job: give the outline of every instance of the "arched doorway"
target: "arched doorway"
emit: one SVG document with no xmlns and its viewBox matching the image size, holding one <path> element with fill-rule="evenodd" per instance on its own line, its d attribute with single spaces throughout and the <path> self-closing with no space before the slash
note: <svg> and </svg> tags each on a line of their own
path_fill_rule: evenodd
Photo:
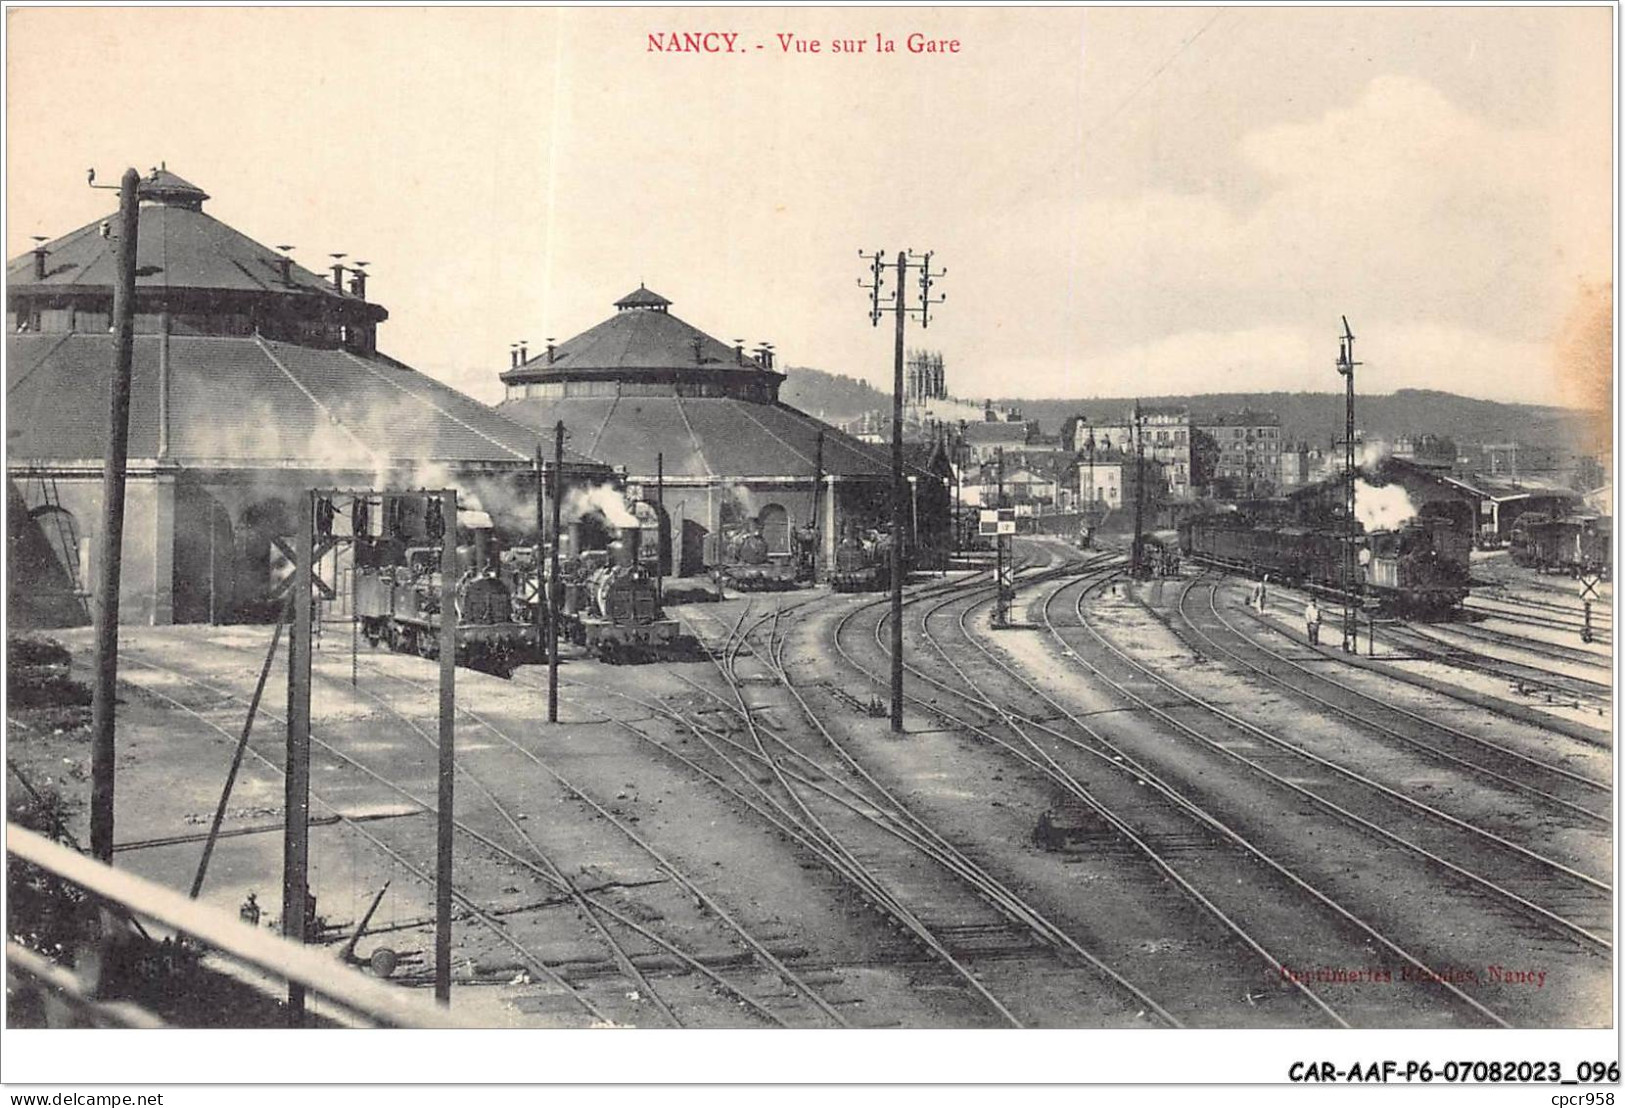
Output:
<svg viewBox="0 0 1625 1108">
<path fill-rule="evenodd" d="M 258 502 L 245 509 L 234 528 L 236 559 L 234 602 L 228 618 L 250 622 L 275 619 L 286 580 L 293 574 L 294 527 L 292 510 L 281 500 L 272 499 Z"/>
<path fill-rule="evenodd" d="M 763 506 L 758 515 L 762 535 L 769 553 L 788 553 L 790 549 L 790 530 L 787 510 L 781 504 L 773 503 Z"/>
<path fill-rule="evenodd" d="M 190 489 L 177 496 L 173 575 L 173 618 L 176 623 L 219 623 L 229 619 L 233 608 L 237 568 L 237 549 L 230 516 L 224 505 L 209 493 L 200 489 Z"/>
</svg>

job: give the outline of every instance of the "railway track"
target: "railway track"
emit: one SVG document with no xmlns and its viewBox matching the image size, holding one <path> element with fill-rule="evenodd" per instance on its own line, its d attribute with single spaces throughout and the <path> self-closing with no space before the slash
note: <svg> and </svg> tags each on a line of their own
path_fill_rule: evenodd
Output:
<svg viewBox="0 0 1625 1108">
<path fill-rule="evenodd" d="M 1524 663 L 1554 676 L 1570 676 L 1569 671 L 1552 669 L 1542 663 L 1559 662 L 1588 671 L 1596 678 L 1612 677 L 1612 658 L 1610 649 L 1557 643 L 1472 622 L 1412 624 L 1412 629 L 1448 647 L 1460 647 L 1471 652 L 1484 653 L 1487 648 L 1509 653 L 1489 654 L 1485 656 L 1517 662 L 1532 655 L 1536 660 Z M 1460 640 L 1467 640 L 1464 647 Z"/>
<path fill-rule="evenodd" d="M 765 941 L 748 928 L 694 876 L 601 802 L 560 772 L 530 746 L 516 739 L 487 715 L 459 705 L 456 711 L 541 771 L 546 778 L 585 806 L 634 845 L 706 912 L 720 921 L 752 955 L 761 969 L 774 975 L 798 993 L 832 1025 L 845 1028 L 852 1026 L 810 982 L 773 952 Z M 396 682 L 413 687 L 426 694 L 437 694 L 437 686 L 389 673 Z"/>
<path fill-rule="evenodd" d="M 1612 949 L 1611 939 L 1602 932 L 1611 926 L 1611 887 L 1606 881 L 1524 847 L 1472 821 L 1456 817 L 1291 740 L 1181 686 L 1114 643 L 1087 614 L 1086 597 L 1099 584 L 1079 589 L 1073 607 L 1080 627 L 1098 644 L 1117 675 L 1086 659 L 1085 664 L 1129 700 L 1176 731 L 1334 817 L 1420 859 L 1461 886 L 1488 895 L 1552 929 L 1604 952 Z M 1174 703 L 1153 703 L 1151 695 L 1175 696 Z M 1326 772 L 1333 774 L 1338 786 L 1316 776 Z M 1227 738 L 1214 738 L 1215 729 Z"/>
<path fill-rule="evenodd" d="M 1484 603 L 1485 598 L 1469 596 L 1463 606 L 1465 611 L 1508 623 L 1577 636 L 1585 627 L 1582 609 L 1552 605 L 1570 618 L 1562 618 L 1554 612 L 1545 610 L 1525 611 L 1494 606 Z M 1609 605 L 1605 602 L 1596 605 L 1593 609 L 1591 624 L 1594 645 L 1608 648 L 1612 643 L 1612 620 Z M 1503 597 L 1496 597 L 1494 602 L 1502 604 L 1529 604 L 1525 601 L 1511 601 Z"/>
<path fill-rule="evenodd" d="M 1356 988 L 1334 1008 L 1236 920 L 1241 914 L 1270 918 L 1274 928 L 1266 942 L 1287 944 L 1296 965 L 1337 963 L 1340 955 L 1351 965 L 1368 960 L 1370 943 L 1381 947 L 1418 974 L 1416 979 L 1440 990 L 1476 1022 L 1504 1024 L 1503 1018 L 1447 981 L 1429 977 L 1424 962 L 1307 883 L 1101 734 L 1088 722 L 991 651 L 982 648 L 982 655 L 1067 724 L 1065 730 L 1014 710 L 970 689 L 969 674 L 957 672 L 944 681 L 910 664 L 914 678 L 992 718 L 979 723 L 949 712 L 915 695 L 909 701 L 1038 771 L 1102 819 L 1100 849 L 1111 839 L 1127 839 L 1134 855 L 1151 860 L 1163 877 L 1179 885 L 1181 899 L 1197 905 L 1209 921 L 1191 926 L 1210 933 L 1212 918 L 1293 987 L 1322 1018 L 1340 1026 L 1358 1023 L 1389 1027 L 1393 1014 L 1392 992 Z M 1205 835 L 1191 836 L 1191 822 L 1272 871 L 1265 884 L 1279 878 L 1281 886 L 1260 897 L 1254 888 L 1250 896 L 1213 872 L 1214 852 Z M 1285 892 L 1306 892 L 1332 910 L 1326 919 L 1309 919 Z M 838 641 L 838 649 L 847 662 L 879 685 L 885 680 Z M 875 624 L 875 653 L 884 657 L 883 618 Z M 1187 865 L 1207 886 L 1205 894 L 1180 872 Z M 1041 737 L 1004 737 L 1010 723 Z"/>
<path fill-rule="evenodd" d="M 1309 703 L 1358 725 L 1364 733 L 1384 736 L 1438 762 L 1462 770 L 1502 788 L 1529 796 L 1587 825 L 1612 827 L 1612 818 L 1607 808 L 1613 790 L 1609 781 L 1576 770 L 1534 752 L 1476 734 L 1412 710 L 1337 679 L 1322 666 L 1310 666 L 1245 631 L 1218 608 L 1219 582 L 1206 582 L 1206 603 L 1193 615 L 1188 604 L 1203 582 L 1199 581 L 1183 592 L 1177 604 L 1178 614 L 1210 656 L 1223 656 L 1239 667 Z"/>
<path fill-rule="evenodd" d="M 1532 692 L 1551 697 L 1563 697 L 1580 704 L 1601 705 L 1612 701 L 1612 681 L 1594 680 L 1453 644 L 1424 625 L 1394 623 L 1386 625 L 1383 635 L 1395 645 L 1417 659 L 1480 673 L 1506 681 L 1513 688 L 1525 693 Z"/>
<path fill-rule="evenodd" d="M 624 944 L 609 934 L 608 923 L 637 936 L 688 972 L 699 974 L 766 1024 L 785 1026 L 783 1016 L 706 964 L 705 960 L 665 937 L 605 899 L 585 892 L 570 882 L 522 826 L 516 813 L 469 771 L 460 756 L 457 772 L 475 786 L 511 832 L 525 842 L 533 857 L 522 856 L 464 818 L 453 821 L 455 830 L 506 863 L 530 874 L 584 911 L 601 941 L 609 948 L 613 964 L 640 995 L 647 995 L 668 1021 L 680 1026 L 682 1021 L 664 999 L 660 999 Z M 617 1022 L 563 976 L 562 971 L 513 938 L 510 928 L 499 922 L 497 910 L 482 906 L 460 888 L 453 894 L 466 911 L 537 974 L 582 1006 L 593 1019 L 608 1023 Z M 375 783 L 431 815 L 437 814 L 433 802 L 359 760 L 313 729 L 311 744 L 325 755 L 356 770 Z M 432 889 L 435 876 L 408 862 L 402 853 L 343 815 L 338 807 L 312 790 L 312 801 L 328 808 L 340 823 L 355 831 Z M 217 696 L 240 702 L 247 700 L 235 692 L 158 664 L 130 651 L 131 660 L 147 669 L 165 673 Z M 142 685 L 144 691 L 197 718 L 233 742 L 237 737 L 203 716 L 192 707 L 163 692 Z M 742 942 L 773 967 L 782 964 L 759 940 L 737 925 L 731 926 Z M 417 722 L 376 696 L 364 694 L 381 703 L 431 747 L 437 744 Z M 432 694 L 435 687 L 373 669 L 373 675 L 385 676 Z M 250 754 L 280 776 L 281 767 L 250 746 Z M 317 673 L 316 677 L 349 693 L 348 681 Z M 833 1023 L 845 1026 L 843 1017 L 817 1000 Z M 286 720 L 262 707 L 261 713 L 274 721 Z M 784 979 L 795 983 L 797 976 L 790 972 Z M 719 918 L 732 923 L 725 911 Z"/>
<path fill-rule="evenodd" d="M 1022 1023 L 1012 1010 L 1020 1005 L 991 995 L 983 980 L 998 976 L 986 958 L 1021 954 L 1023 972 L 1043 975 L 1070 974 L 1080 965 L 1166 1024 L 1180 1023 L 1147 994 L 1122 977 L 1032 904 L 974 860 L 876 778 L 811 705 L 788 670 L 782 607 L 732 627 L 713 659 L 728 688 L 728 697 L 700 690 L 739 719 L 751 737 L 751 744 L 738 743 L 727 761 L 741 780 L 753 780 L 748 769 L 767 764 L 778 779 L 779 791 L 757 787 L 764 801 L 787 796 L 779 811 L 794 818 L 824 862 L 866 894 L 1008 1022 Z M 806 724 L 799 742 L 785 728 L 774 729 L 757 722 L 749 694 L 763 676 L 792 699 Z M 922 886 L 915 862 L 923 855 L 961 891 L 947 894 L 938 880 Z M 739 664 L 748 653 L 765 673 L 742 674 Z M 816 785 L 823 780 L 839 786 L 851 799 L 834 797 Z M 876 828 L 886 832 L 893 850 L 873 842 Z M 916 591 L 915 596 L 959 590 L 963 581 L 948 588 Z M 1048 968 L 1030 964 L 1055 959 Z"/>
</svg>

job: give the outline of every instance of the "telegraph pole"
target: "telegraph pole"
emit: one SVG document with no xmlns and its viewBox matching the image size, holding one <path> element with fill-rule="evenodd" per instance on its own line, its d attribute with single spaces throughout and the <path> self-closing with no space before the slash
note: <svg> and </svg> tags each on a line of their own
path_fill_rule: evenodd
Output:
<svg viewBox="0 0 1625 1108">
<path fill-rule="evenodd" d="M 290 941 L 303 944 L 312 936 L 307 935 L 308 895 L 310 763 L 311 745 L 312 599 L 315 493 L 309 492 L 301 496 L 296 541 L 296 566 L 292 582 L 293 620 L 289 648 L 284 775 L 284 834 L 281 932 Z M 291 981 L 288 986 L 288 1024 L 297 1027 L 305 1025 L 305 988 Z"/>
<path fill-rule="evenodd" d="M 1346 509 L 1346 532 L 1344 556 L 1344 608 L 1342 649 L 1346 653 L 1357 653 L 1357 596 L 1359 588 L 1356 578 L 1356 563 L 1355 548 L 1357 540 L 1355 450 L 1355 367 L 1360 364 L 1354 360 L 1353 353 L 1355 338 L 1344 315 L 1344 333 L 1341 339 L 1337 370 L 1345 378 L 1346 388 L 1345 437 Z"/>
<path fill-rule="evenodd" d="M 966 421 L 961 419 L 958 424 L 958 436 L 955 441 L 953 460 L 955 494 L 953 547 L 956 568 L 958 560 L 963 553 L 964 534 L 963 517 L 964 513 L 962 499 L 964 471 L 966 460 Z"/>
<path fill-rule="evenodd" d="M 109 866 L 113 861 L 115 772 L 115 724 L 122 547 L 132 372 L 136 270 L 139 216 L 137 171 L 130 167 L 121 179 L 118 232 L 114 245 L 116 266 L 113 307 L 114 355 L 111 377 L 107 443 L 104 461 L 102 523 L 95 617 L 96 678 L 93 690 L 90 831 L 92 855 Z"/>
<path fill-rule="evenodd" d="M 553 541 L 547 595 L 549 635 L 548 660 L 548 722 L 558 723 L 558 674 L 559 602 L 562 592 L 560 585 L 560 555 L 563 447 L 565 428 L 562 421 L 557 421 L 555 429 L 554 461 L 551 488 L 551 526 Z"/>
<path fill-rule="evenodd" d="M 663 499 L 664 487 L 663 452 L 657 452 L 656 499 L 656 547 L 655 588 L 657 608 L 663 609 L 663 581 L 668 553 L 668 537 L 666 533 Z"/>
<path fill-rule="evenodd" d="M 1094 433 L 1092 425 L 1088 427 L 1087 440 L 1087 445 L 1089 480 L 1089 506 L 1086 512 L 1086 519 L 1091 529 L 1091 537 L 1097 522 L 1095 515 L 1098 497 L 1095 474 L 1095 456 L 1096 446 Z"/>
<path fill-rule="evenodd" d="M 1142 534 L 1143 512 L 1144 464 L 1143 421 L 1139 400 L 1137 398 L 1134 413 L 1134 435 L 1136 447 L 1136 474 L 1134 534 L 1131 556 L 1131 577 L 1138 578 L 1141 572 L 1143 540 Z"/>
<path fill-rule="evenodd" d="M 884 282 L 885 256 L 882 250 L 868 256 L 860 250 L 859 256 L 871 262 L 872 283 L 866 284 L 859 278 L 859 285 L 871 292 L 871 323 L 877 327 L 881 315 L 888 311 L 895 313 L 892 450 L 891 704 L 890 729 L 897 734 L 903 731 L 902 593 L 905 570 L 903 537 L 908 495 L 903 468 L 902 417 L 903 413 L 905 320 L 908 314 L 917 314 L 922 328 L 928 327 L 930 305 L 942 302 L 944 297 L 931 298 L 930 292 L 934 279 L 945 275 L 945 270 L 933 272 L 930 267 L 932 252 L 927 251 L 919 261 L 910 263 L 908 250 L 899 251 L 894 262 L 896 287 L 893 306 L 882 307 L 881 296 Z M 916 307 L 908 307 L 905 302 L 907 277 L 910 267 L 918 271 L 919 301 Z"/>
<path fill-rule="evenodd" d="M 815 469 L 812 493 L 811 528 L 814 536 L 810 562 L 812 581 L 815 585 L 818 580 L 818 555 L 823 536 L 820 511 L 821 503 L 821 492 L 824 482 L 824 431 L 818 430 L 815 441 Z"/>
<path fill-rule="evenodd" d="M 995 626 L 1003 629 L 1008 623 L 1009 606 L 1006 591 L 1006 564 L 1007 552 L 1005 535 L 1001 532 L 995 536 L 996 561 L 996 600 L 994 616 Z M 997 473 L 996 512 L 1005 507 L 1005 472 L 1004 449 L 1002 445 L 995 447 Z M 1000 523 L 1003 515 L 999 515 Z"/>
</svg>

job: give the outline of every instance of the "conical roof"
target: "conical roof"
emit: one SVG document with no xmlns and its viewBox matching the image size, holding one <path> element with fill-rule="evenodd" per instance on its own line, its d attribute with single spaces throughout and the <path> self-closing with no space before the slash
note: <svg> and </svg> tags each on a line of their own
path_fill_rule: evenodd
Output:
<svg viewBox="0 0 1625 1108">
<path fill-rule="evenodd" d="M 670 300 L 642 286 L 616 302 L 617 313 L 579 334 L 503 375 L 504 380 L 560 380 L 578 376 L 636 378 L 654 371 L 666 371 L 687 377 L 697 370 L 744 372 L 782 377 L 748 354 L 715 338 L 669 312 Z"/>
<path fill-rule="evenodd" d="M 157 169 L 137 187 L 142 204 L 138 229 L 137 289 L 242 294 L 284 294 L 345 303 L 347 313 L 382 321 L 388 313 L 380 306 L 335 288 L 330 280 L 290 262 L 284 278 L 283 252 L 262 244 L 202 211 L 207 192 L 166 169 Z M 34 251 L 7 261 L 7 293 L 96 294 L 110 296 L 115 277 L 116 214 L 112 214 L 44 244 L 44 276 L 39 275 Z"/>
<path fill-rule="evenodd" d="M 639 288 L 626 296 L 615 302 L 615 307 L 619 310 L 637 309 L 641 308 L 662 311 L 670 306 L 671 302 L 662 296 L 648 289 L 640 282 Z"/>
<path fill-rule="evenodd" d="M 203 190 L 161 166 L 153 170 L 151 175 L 140 182 L 137 188 L 137 197 L 143 201 L 200 209 L 203 202 L 211 198 Z"/>
</svg>

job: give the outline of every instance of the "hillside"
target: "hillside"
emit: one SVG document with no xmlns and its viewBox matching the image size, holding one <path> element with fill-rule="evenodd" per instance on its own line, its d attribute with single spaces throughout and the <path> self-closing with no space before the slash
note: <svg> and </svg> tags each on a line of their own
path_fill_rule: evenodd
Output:
<svg viewBox="0 0 1625 1108">
<path fill-rule="evenodd" d="M 855 418 L 866 411 L 890 409 L 891 394 L 881 392 L 863 380 L 804 367 L 788 367 L 783 370 L 788 375 L 780 393 L 782 401 L 833 423 Z"/>
<path fill-rule="evenodd" d="M 1390 394 L 1357 397 L 1356 422 L 1367 438 L 1388 440 L 1430 432 L 1449 435 L 1462 444 L 1516 441 L 1523 443 L 1567 443 L 1581 419 L 1578 413 L 1562 408 L 1486 401 L 1435 390 L 1403 389 Z M 1142 396 L 1144 405 L 1187 405 L 1196 418 L 1248 408 L 1277 412 L 1287 435 L 1322 445 L 1341 434 L 1345 411 L 1342 393 L 1271 393 L 1220 393 L 1185 396 Z M 807 368 L 791 368 L 781 394 L 785 402 L 834 422 L 854 418 L 864 411 L 889 409 L 891 397 L 858 379 Z M 1119 421 L 1132 406 L 1134 398 L 1028 399 L 1008 397 L 994 403 L 1019 409 L 1048 433 L 1057 433 L 1068 416 L 1081 415 L 1095 422 Z"/>
</svg>

